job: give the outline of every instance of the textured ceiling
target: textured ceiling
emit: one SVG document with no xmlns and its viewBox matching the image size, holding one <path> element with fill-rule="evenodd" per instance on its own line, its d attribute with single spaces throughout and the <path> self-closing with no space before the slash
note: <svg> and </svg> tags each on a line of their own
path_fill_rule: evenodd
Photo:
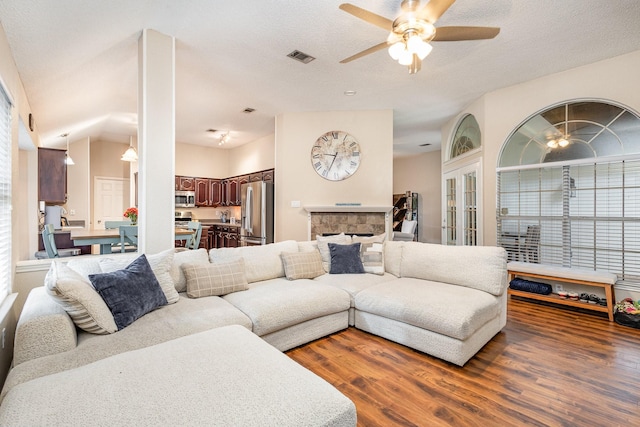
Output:
<svg viewBox="0 0 640 427">
<path fill-rule="evenodd" d="M 274 133 L 274 116 L 287 112 L 374 109 L 394 109 L 394 154 L 399 155 L 440 149 L 440 127 L 485 92 L 640 49 L 640 3 L 636 0 L 511 0 L 458 0 L 439 20 L 436 26 L 463 25 L 496 26 L 502 30 L 494 40 L 435 43 L 419 74 L 409 75 L 406 68 L 395 63 L 384 50 L 345 65 L 338 61 L 385 40 L 388 33 L 337 9 L 344 0 L 246 0 L 242 1 L 198 0 L 182 1 L 168 0 L 0 0 L 0 18 L 15 58 L 44 146 L 61 146 L 60 133 L 71 132 L 70 140 L 87 137 L 124 143 L 136 132 L 137 92 L 137 41 L 143 28 L 156 30 L 176 38 L 176 138 L 178 142 L 216 146 L 218 141 L 205 131 L 212 128 L 231 132 L 229 148 Z M 391 19 L 399 13 L 400 0 L 350 1 L 354 4 Z M 296 49 L 318 58 L 306 65 L 286 57 L 288 53 Z M 344 96 L 345 89 L 358 91 L 353 97 Z M 241 112 L 248 106 L 257 110 L 251 114 Z M 425 149 L 418 145 L 432 143 Z"/>
</svg>

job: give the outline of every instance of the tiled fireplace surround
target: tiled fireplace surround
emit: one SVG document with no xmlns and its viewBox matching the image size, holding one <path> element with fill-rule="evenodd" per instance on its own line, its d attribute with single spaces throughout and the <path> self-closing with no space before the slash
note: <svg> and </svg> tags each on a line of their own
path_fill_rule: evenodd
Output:
<svg viewBox="0 0 640 427">
<path fill-rule="evenodd" d="M 363 206 L 310 206 L 305 208 L 308 213 L 308 220 L 309 240 L 316 239 L 316 235 L 331 234 L 343 232 L 347 234 L 367 234 L 376 235 L 389 232 L 389 213 L 393 207 Z"/>
</svg>

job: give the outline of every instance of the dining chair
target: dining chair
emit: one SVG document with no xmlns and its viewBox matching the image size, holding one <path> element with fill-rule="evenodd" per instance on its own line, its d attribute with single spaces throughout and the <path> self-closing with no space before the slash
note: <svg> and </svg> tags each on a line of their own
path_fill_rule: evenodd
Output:
<svg viewBox="0 0 640 427">
<path fill-rule="evenodd" d="M 401 231 L 399 232 L 394 232 L 393 235 L 392 240 L 397 241 L 411 241 L 415 240 L 415 230 L 417 226 L 417 220 L 405 220 L 402 222 Z"/>
<path fill-rule="evenodd" d="M 125 221 L 105 221 L 104 224 L 105 229 L 115 229 L 121 227 L 119 226 L 131 225 L 131 221 L 127 220 L 123 220 Z"/>
<path fill-rule="evenodd" d="M 202 223 L 195 221 L 191 221 L 187 223 L 187 228 L 194 231 L 193 235 L 186 241 L 185 247 L 189 249 L 198 249 L 201 237 L 202 229 Z"/>
<path fill-rule="evenodd" d="M 119 227 L 120 241 L 120 253 L 129 252 L 137 252 L 138 236 L 138 225 L 123 225 Z"/>
<path fill-rule="evenodd" d="M 42 231 L 42 236 L 44 245 L 48 258 L 68 257 L 72 256 L 81 255 L 81 249 L 79 248 L 57 249 L 55 242 L 55 230 L 53 224 L 45 224 L 45 225 Z"/>
<path fill-rule="evenodd" d="M 527 230 L 524 243 L 522 250 L 522 255 L 525 261 L 531 263 L 540 263 L 540 225 L 532 225 L 527 227 Z"/>
</svg>

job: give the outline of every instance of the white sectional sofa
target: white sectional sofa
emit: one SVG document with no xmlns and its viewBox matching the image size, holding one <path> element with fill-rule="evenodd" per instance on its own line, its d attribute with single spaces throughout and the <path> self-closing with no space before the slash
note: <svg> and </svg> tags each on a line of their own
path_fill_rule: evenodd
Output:
<svg viewBox="0 0 640 427">
<path fill-rule="evenodd" d="M 93 257 L 70 260 L 65 270 L 57 260 L 46 278 L 46 286 L 31 290 L 16 329 L 14 362 L 1 394 L 0 425 L 70 425 L 75 420 L 64 408 L 65 397 L 51 399 L 51 392 L 76 394 L 88 381 L 109 382 L 116 376 L 119 380 L 106 386 L 106 391 L 95 390 L 104 409 L 94 411 L 94 403 L 86 407 L 92 424 L 152 425 L 171 424 L 181 417 L 189 424 L 230 425 L 225 420 L 241 411 L 245 416 L 241 425 L 355 425 L 356 417 L 353 403 L 311 372 L 296 368 L 291 375 L 298 386 L 292 389 L 282 380 L 283 371 L 264 369 L 264 364 L 290 369 L 291 361 L 277 350 L 284 351 L 352 326 L 462 366 L 506 325 L 506 254 L 501 247 L 451 247 L 413 242 L 384 242 L 384 265 L 364 262 L 365 268 L 378 274 L 327 274 L 318 264 L 320 258 L 328 270 L 334 246 L 327 250 L 329 240 L 346 246 L 352 243 L 350 236 L 338 236 L 311 242 L 286 241 L 264 246 L 162 253 L 147 257 L 169 304 L 153 310 L 117 332 L 99 334 L 87 332 L 76 326 L 87 320 L 52 294 L 90 275 L 128 265 L 137 255 L 129 254 L 114 256 L 116 261 Z M 160 405 L 169 405 L 170 411 L 154 415 L 148 405 L 159 398 L 157 392 L 145 392 L 156 387 L 159 380 L 168 393 L 184 392 L 203 403 L 216 400 L 215 411 L 184 405 L 184 400 L 160 399 Z M 104 408 L 115 408 L 125 403 L 124 390 L 136 383 L 135 400 L 144 411 L 123 410 L 120 417 Z M 222 352 L 231 360 L 244 361 L 225 370 L 211 370 L 203 356 Z M 89 320 L 106 329 L 116 326 L 100 306 L 101 300 L 89 295 L 97 313 Z M 237 399 L 237 391 L 252 387 L 268 389 L 271 383 L 274 387 L 260 394 L 248 406 Z M 212 292 L 207 286 L 223 276 L 233 291 L 216 296 L 188 297 Z M 294 396 L 318 395 L 318 401 L 301 399 L 300 405 L 284 404 Z M 140 366 L 125 372 L 132 378 L 118 383 L 125 366 Z M 277 416 L 272 409 L 274 401 L 283 402 Z M 203 387 L 201 381 L 205 379 L 217 387 Z M 168 370 L 175 370 L 171 380 L 164 374 Z M 42 414 L 34 403 L 43 401 Z M 245 376 L 258 376 L 244 383 Z M 81 418 L 83 406 L 75 409 Z M 90 286 L 81 290 L 96 293 Z M 247 365 L 257 370 L 242 371 Z"/>
</svg>

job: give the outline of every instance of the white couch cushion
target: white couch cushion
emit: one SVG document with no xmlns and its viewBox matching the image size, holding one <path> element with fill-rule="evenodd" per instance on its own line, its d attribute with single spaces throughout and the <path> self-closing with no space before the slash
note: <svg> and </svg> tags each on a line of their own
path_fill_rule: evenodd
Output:
<svg viewBox="0 0 640 427">
<path fill-rule="evenodd" d="M 344 274 L 340 275 L 330 274 L 325 274 L 314 279 L 316 282 L 336 287 L 345 290 L 350 294 L 351 300 L 351 307 L 355 306 L 354 299 L 355 295 L 362 290 L 379 284 L 385 282 L 387 282 L 398 279 L 391 274 L 385 273 L 384 275 L 370 274 Z"/>
<path fill-rule="evenodd" d="M 279 278 L 250 284 L 250 289 L 226 295 L 223 298 L 245 313 L 253 321 L 253 332 L 260 336 L 312 319 L 348 310 L 350 306 L 350 299 L 348 293 L 343 290 L 321 284 L 308 279 L 290 281 L 283 278 Z"/>
<path fill-rule="evenodd" d="M 331 256 L 328 245 L 329 243 L 344 244 L 351 244 L 351 236 L 346 235 L 343 233 L 337 235 L 327 236 L 323 236 L 317 235 L 316 238 L 318 249 L 322 257 L 323 265 L 325 272 L 330 273 Z"/>
<path fill-rule="evenodd" d="M 385 273 L 384 254 L 384 243 L 387 235 L 385 233 L 378 235 L 369 237 L 355 236 L 357 235 L 352 236 L 352 243 L 361 243 L 360 254 L 361 259 L 365 272 L 375 274 L 382 275 Z"/>
<path fill-rule="evenodd" d="M 240 258 L 244 258 L 247 281 L 251 283 L 285 276 L 283 264 L 280 256 L 282 252 L 298 252 L 298 242 L 291 240 L 259 246 L 250 246 L 234 248 L 225 248 L 211 249 L 209 253 L 210 262 L 215 263 L 236 260 Z"/>
<path fill-rule="evenodd" d="M 465 340 L 486 323 L 498 316 L 500 312 L 500 299 L 486 292 L 461 286 L 410 278 L 402 278 L 392 282 L 384 283 L 363 290 L 355 295 L 356 310 L 362 311 L 378 315 L 461 340 Z"/>
<path fill-rule="evenodd" d="M 109 308 L 87 279 L 61 262 L 54 260 L 45 278 L 45 288 L 47 292 L 69 315 L 75 324 L 81 329 L 94 334 L 110 334 L 118 331 L 116 324 Z"/>
<path fill-rule="evenodd" d="M 384 257 L 385 271 L 397 277 L 400 277 L 400 271 L 402 256 L 403 247 L 405 242 L 401 241 L 385 241 L 384 246 Z"/>
<path fill-rule="evenodd" d="M 414 242 L 404 242 L 400 272 L 402 277 L 409 277 L 459 285 L 484 291 L 498 296 L 505 292 L 507 285 L 506 252 L 502 247 L 478 246 L 451 246 Z"/>
<path fill-rule="evenodd" d="M 174 282 L 175 286 L 177 292 L 185 292 L 187 288 L 186 285 L 186 279 L 181 268 L 182 264 L 186 263 L 195 264 L 209 264 L 209 256 L 207 250 L 203 248 L 195 250 L 188 250 L 176 251 L 173 259 L 172 268 L 170 273 Z"/>
</svg>

